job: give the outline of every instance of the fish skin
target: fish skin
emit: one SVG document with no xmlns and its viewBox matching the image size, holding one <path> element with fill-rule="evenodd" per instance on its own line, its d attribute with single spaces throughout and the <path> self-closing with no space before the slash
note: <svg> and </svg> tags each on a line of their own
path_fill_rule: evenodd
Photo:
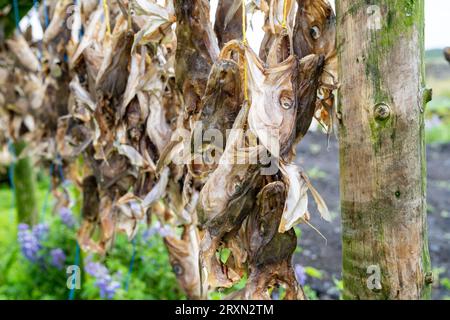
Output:
<svg viewBox="0 0 450 320">
<path fill-rule="evenodd" d="M 128 76 L 128 65 L 131 59 L 130 53 L 134 37 L 133 33 L 128 31 L 124 31 L 113 37 L 111 53 L 112 57 L 105 57 L 105 61 L 110 62 L 106 65 L 103 64 L 96 81 L 97 90 L 107 97 L 121 97 L 126 88 Z"/>
<path fill-rule="evenodd" d="M 47 44 L 54 39 L 63 32 L 64 29 L 67 29 L 68 24 L 67 19 L 71 14 L 68 8 L 73 2 L 72 0 L 59 0 L 56 4 L 53 15 L 49 24 L 44 33 L 43 42 Z"/>
<path fill-rule="evenodd" d="M 296 96 L 296 127 L 294 141 L 295 146 L 306 134 L 311 124 L 316 106 L 317 91 L 320 86 L 320 78 L 323 71 L 325 60 L 323 55 L 309 55 L 300 60 L 298 64 L 298 70 L 297 77 L 294 81 Z"/>
<path fill-rule="evenodd" d="M 83 197 L 83 209 L 82 211 L 83 219 L 88 221 L 94 223 L 98 221 L 99 209 L 99 202 L 100 202 L 99 198 L 98 185 L 95 176 L 91 175 L 84 178 L 82 183 Z"/>
<path fill-rule="evenodd" d="M 335 44 L 336 34 L 336 18 L 332 8 L 327 0 L 297 0 L 298 5 L 298 9 L 295 23 L 293 45 L 295 53 L 300 59 L 310 54 L 324 55 L 326 61 L 332 58 L 336 55 L 336 48 Z M 319 30 L 320 34 L 317 39 L 313 35 L 313 30 L 316 26 Z"/>
<path fill-rule="evenodd" d="M 33 52 L 23 36 L 19 32 L 15 32 L 13 36 L 5 41 L 9 49 L 17 59 L 24 68 L 32 72 L 38 72 L 40 69 L 40 64 L 36 56 Z"/>
<path fill-rule="evenodd" d="M 266 31 L 260 47 L 259 56 L 263 62 L 267 62 L 268 58 L 270 52 L 274 53 L 274 47 L 278 46 L 280 40 L 289 42 L 288 48 L 288 52 L 285 58 L 291 54 L 292 49 L 293 27 L 295 8 L 295 0 L 271 0 L 269 6 L 266 11 L 264 30 Z M 282 26 L 284 17 L 285 5 L 286 7 L 286 25 Z M 285 59 L 282 60 L 275 61 L 275 63 L 279 63 Z"/>
<path fill-rule="evenodd" d="M 224 232 L 212 231 L 213 236 L 214 235 L 231 231 L 229 223 L 233 223 L 232 219 L 227 222 L 228 212 L 233 203 L 238 204 L 240 198 L 242 198 L 249 189 L 249 185 L 254 181 L 259 168 L 258 164 L 242 163 L 237 163 L 236 159 L 240 150 L 245 144 L 245 134 L 243 130 L 247 120 L 249 106 L 245 105 L 240 111 L 233 126 L 234 131 L 230 135 L 224 153 L 216 170 L 212 172 L 201 191 L 197 211 L 200 225 L 206 226 L 211 225 L 220 227 L 220 229 L 230 229 Z M 247 149 L 246 152 L 253 152 Z"/>
<path fill-rule="evenodd" d="M 297 61 L 294 56 L 290 55 L 286 59 L 279 63 L 274 62 L 282 59 L 276 54 L 269 53 L 269 57 L 274 59 L 269 68 L 265 67 L 260 59 L 249 48 L 246 52 L 246 57 L 248 64 L 248 69 L 249 89 L 251 97 L 251 106 L 248 118 L 249 126 L 251 130 L 259 139 L 261 144 L 276 158 L 280 158 L 280 151 L 287 147 L 287 143 L 294 132 L 295 126 L 295 102 L 293 78 L 295 75 Z M 276 52 L 283 53 L 284 50 L 279 51 L 277 45 Z"/>
<path fill-rule="evenodd" d="M 257 148 L 241 150 L 245 145 L 245 134 L 243 130 L 247 121 L 249 105 L 244 104 L 239 113 L 232 128 L 238 130 L 229 135 L 225 151 L 217 168 L 209 176 L 207 181 L 201 190 L 197 208 L 197 213 L 200 227 L 205 230 L 200 246 L 200 258 L 202 277 L 202 297 L 209 290 L 219 287 L 231 287 L 239 278 L 236 274 L 232 274 L 230 270 L 224 269 L 216 255 L 219 245 L 227 235 L 231 235 L 241 228 L 242 223 L 253 207 L 256 191 L 255 186 L 259 185 L 261 177 L 259 173 L 260 165 L 251 163 L 236 163 L 235 158 L 241 152 L 247 152 L 250 157 L 261 149 Z"/>
<path fill-rule="evenodd" d="M 269 288 L 284 284 L 286 291 L 285 299 L 305 299 L 301 286 L 297 283 L 291 263 L 292 257 L 297 245 L 297 239 L 294 230 L 283 233 L 278 233 L 278 226 L 283 212 L 284 204 L 284 197 L 286 190 L 284 183 L 280 181 L 274 181 L 264 186 L 258 194 L 256 204 L 245 223 L 245 229 L 247 238 L 245 242 L 247 246 L 249 276 L 245 287 L 227 297 L 227 299 L 270 300 L 271 298 L 268 292 Z"/>
<path fill-rule="evenodd" d="M 242 0 L 220 0 L 218 4 L 216 12 L 214 30 L 218 40 L 219 47 L 222 48 L 224 44 L 232 40 L 242 38 Z"/>
<path fill-rule="evenodd" d="M 185 111 L 184 116 L 186 120 L 192 115 L 197 113 L 201 99 L 205 91 L 207 81 L 211 67 L 218 56 L 219 50 L 217 40 L 212 29 L 209 19 L 209 3 L 205 0 L 175 0 L 175 12 L 177 19 L 177 24 L 176 33 L 177 41 L 175 75 L 178 88 L 184 93 Z"/>
<path fill-rule="evenodd" d="M 320 88 L 323 98 L 316 101 L 316 118 L 331 131 L 332 125 L 332 117 L 334 102 L 333 90 L 337 89 L 338 85 L 337 62 L 336 39 L 336 18 L 332 8 L 327 0 L 297 0 L 298 4 L 298 8 L 294 32 L 293 45 L 294 53 L 301 59 L 311 54 L 323 55 L 325 61 L 323 71 L 320 80 Z"/>
<path fill-rule="evenodd" d="M 195 225 L 185 225 L 181 238 L 177 238 L 173 236 L 164 237 L 164 242 L 168 250 L 170 263 L 179 283 L 185 292 L 189 299 L 200 299 L 201 297 L 200 278 L 199 277 L 200 273 L 198 259 L 199 261 L 199 245 L 200 239 L 199 232 Z"/>
<path fill-rule="evenodd" d="M 243 98 L 240 80 L 240 72 L 238 64 L 232 60 L 222 59 L 216 62 L 212 67 L 208 80 L 204 96 L 202 98 L 197 126 L 193 129 L 191 138 L 192 142 L 191 149 L 195 156 L 203 158 L 204 155 L 211 150 L 215 150 L 214 160 L 218 160 L 223 151 L 223 148 L 226 144 L 227 131 L 231 129 L 241 106 Z M 215 169 L 218 161 L 209 164 L 201 162 L 202 163 L 191 163 L 190 168 L 191 173 L 199 177 L 205 177 Z M 215 141 L 215 145 L 211 144 L 204 145 L 205 141 L 199 146 L 194 145 L 195 140 L 194 137 L 199 134 L 203 137 L 206 130 L 213 130 L 217 133 L 221 134 L 222 141 L 219 142 Z M 200 150 L 195 150 L 195 147 L 200 147 Z"/>
</svg>

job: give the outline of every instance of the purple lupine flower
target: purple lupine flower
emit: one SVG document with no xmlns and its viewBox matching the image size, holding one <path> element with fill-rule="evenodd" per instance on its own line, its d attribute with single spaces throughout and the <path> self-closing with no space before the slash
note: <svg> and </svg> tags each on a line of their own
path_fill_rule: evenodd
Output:
<svg viewBox="0 0 450 320">
<path fill-rule="evenodd" d="M 162 237 L 172 236 L 173 232 L 171 228 L 167 225 L 163 225 L 158 221 L 156 221 L 153 226 L 144 231 L 142 237 L 145 242 L 149 242 L 147 241 L 156 234 L 158 234 Z"/>
<path fill-rule="evenodd" d="M 50 254 L 52 259 L 51 261 L 51 265 L 59 269 L 62 269 L 64 266 L 66 259 L 66 255 L 65 255 L 63 250 L 59 248 L 58 248 L 50 250 Z"/>
<path fill-rule="evenodd" d="M 144 242 L 148 242 L 157 232 L 158 231 L 154 228 L 153 227 L 146 229 L 142 234 L 142 238 Z"/>
<path fill-rule="evenodd" d="M 18 241 L 20 245 L 22 253 L 28 260 L 32 262 L 36 262 L 38 258 L 38 254 L 41 247 L 38 239 L 35 235 L 29 228 L 28 224 L 18 224 Z"/>
<path fill-rule="evenodd" d="M 28 224 L 22 223 L 21 222 L 18 226 L 18 230 L 19 232 L 29 230 L 29 228 Z"/>
<path fill-rule="evenodd" d="M 163 226 L 159 228 L 158 232 L 161 236 L 162 237 L 173 236 L 173 233 L 171 228 L 167 225 L 163 225 Z"/>
<path fill-rule="evenodd" d="M 36 241 L 40 241 L 44 240 L 48 233 L 49 229 L 48 225 L 44 223 L 40 223 L 42 224 L 38 224 L 33 227 L 32 232 L 33 236 L 38 240 Z"/>
<path fill-rule="evenodd" d="M 296 264 L 294 267 L 295 273 L 296 278 L 299 284 L 303 286 L 306 282 L 306 274 L 304 269 L 300 264 Z"/>
<path fill-rule="evenodd" d="M 66 207 L 63 207 L 59 210 L 60 218 L 63 224 L 70 228 L 74 226 L 75 224 L 75 219 L 70 209 Z"/>
<path fill-rule="evenodd" d="M 95 284 L 99 289 L 101 298 L 113 299 L 117 291 L 121 286 L 119 282 L 113 279 L 113 278 L 110 274 L 108 269 L 102 264 L 97 262 L 93 262 L 89 256 L 87 262 L 85 266 L 85 271 L 96 279 Z M 115 275 L 118 276 L 118 274 Z"/>
<path fill-rule="evenodd" d="M 121 287 L 120 283 L 118 281 L 112 280 L 110 276 L 105 277 L 97 279 L 96 284 L 99 287 L 100 291 L 100 295 L 102 298 L 113 299 L 115 295 L 117 290 Z"/>
</svg>

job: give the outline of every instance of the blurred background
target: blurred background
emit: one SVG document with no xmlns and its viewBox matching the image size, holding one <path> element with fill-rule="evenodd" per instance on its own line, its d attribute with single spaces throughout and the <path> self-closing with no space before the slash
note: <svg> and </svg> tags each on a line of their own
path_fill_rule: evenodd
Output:
<svg viewBox="0 0 450 320">
<path fill-rule="evenodd" d="M 40 210 L 40 223 L 33 227 L 16 224 L 13 191 L 8 181 L 8 167 L 0 166 L 0 299 L 181 299 L 185 298 L 175 279 L 162 238 L 167 230 L 154 221 L 149 229 L 143 224 L 134 242 L 130 242 L 123 236 L 119 236 L 113 249 L 105 258 L 79 252 L 75 242 L 76 230 L 79 225 L 80 196 L 68 181 L 65 186 L 75 203 L 70 209 L 53 212 L 54 197 L 50 191 L 51 184 L 48 172 L 38 172 L 38 202 Z M 433 89 L 433 101 L 428 104 L 426 111 L 426 132 L 428 167 L 428 217 L 431 258 L 435 277 L 433 299 L 450 299 L 450 64 L 444 59 L 443 48 L 450 45 L 450 0 L 426 0 L 426 66 L 427 86 Z M 311 133 L 299 144 L 297 163 L 306 170 L 313 183 L 326 201 L 333 215 L 333 221 L 329 223 L 322 222 L 312 207 L 312 222 L 328 240 L 326 241 L 305 224 L 295 229 L 299 238 L 297 252 L 294 259 L 297 278 L 304 285 L 307 296 L 311 299 L 339 299 L 342 287 L 341 276 L 338 144 L 335 134 L 328 138 L 317 126 L 313 126 Z M 263 35 L 261 31 L 263 20 L 262 14 L 256 14 L 250 19 L 249 42 L 257 51 Z M 81 269 L 81 290 L 69 290 L 66 285 L 67 278 L 66 266 L 79 264 Z M 211 0 L 212 20 L 217 6 L 217 0 Z M 227 292 L 218 292 L 209 298 L 221 299 Z M 31 13 L 22 23 L 33 19 Z M 34 35 L 38 38 L 43 35 L 37 30 Z"/>
</svg>

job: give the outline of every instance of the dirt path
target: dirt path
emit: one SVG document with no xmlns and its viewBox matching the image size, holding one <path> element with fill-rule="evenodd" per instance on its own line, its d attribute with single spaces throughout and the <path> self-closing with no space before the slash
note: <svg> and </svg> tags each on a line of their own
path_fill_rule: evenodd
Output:
<svg viewBox="0 0 450 320">
<path fill-rule="evenodd" d="M 317 292 L 320 299 L 337 299 L 339 294 L 334 285 L 333 278 L 341 279 L 341 233 L 339 199 L 339 176 L 338 145 L 336 139 L 332 137 L 327 149 L 327 137 L 323 134 L 312 132 L 299 144 L 297 161 L 308 173 L 314 185 L 326 201 L 334 218 L 332 223 L 326 223 L 320 219 L 313 205 L 310 206 L 312 218 L 312 225 L 317 226 L 327 239 L 327 243 L 313 230 L 306 225 L 301 225 L 302 235 L 299 245 L 303 248 L 303 252 L 295 257 L 295 261 L 304 266 L 310 266 L 323 271 L 323 279 L 319 280 L 308 278 L 307 283 Z M 433 269 L 440 268 L 440 278 L 450 277 L 450 145 L 443 145 L 429 146 L 427 150 L 428 168 L 428 214 L 430 250 Z M 440 299 L 446 296 L 450 296 L 450 292 L 437 284 L 433 291 L 433 299 Z"/>
</svg>

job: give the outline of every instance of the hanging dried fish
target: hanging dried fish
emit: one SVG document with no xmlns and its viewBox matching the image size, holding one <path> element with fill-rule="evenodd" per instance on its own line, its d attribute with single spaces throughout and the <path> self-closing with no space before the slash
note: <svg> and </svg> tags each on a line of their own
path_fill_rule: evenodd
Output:
<svg viewBox="0 0 450 320">
<path fill-rule="evenodd" d="M 70 31 L 65 22 L 72 1 L 62 0 L 50 4 L 51 22 L 44 34 L 42 67 L 36 53 L 36 47 L 18 34 L 8 42 L 10 54 L 0 51 L 0 122 L 9 124 L 0 129 L 0 142 L 10 137 L 37 142 L 33 150 L 42 160 L 59 164 L 83 191 L 83 221 L 78 233 L 78 240 L 82 249 L 105 254 L 112 245 L 118 231 L 133 239 L 140 223 L 150 221 L 152 216 L 169 231 L 163 237 L 174 273 L 189 299 L 206 298 L 209 291 L 232 286 L 247 275 L 248 279 L 244 288 L 228 297 L 238 299 L 271 299 L 271 290 L 281 286 L 286 289 L 286 299 L 304 299 L 303 291 L 295 279 L 291 263 L 297 240 L 293 228 L 298 223 L 308 221 L 308 190 L 312 194 L 320 214 L 326 220 L 330 218 L 325 203 L 303 172 L 292 164 L 296 144 L 306 134 L 316 110 L 320 110 L 322 123 L 329 124 L 333 89 L 337 87 L 335 65 L 334 14 L 326 1 L 294 0 L 253 1 L 246 9 L 265 13 L 265 36 L 258 56 L 242 41 L 242 0 L 224 0 L 219 2 L 214 30 L 209 19 L 209 2 L 205 0 L 127 0 L 107 2 L 105 6 L 96 0 L 80 0 L 74 16 L 77 22 Z M 58 206 L 67 206 L 70 200 L 66 191 L 54 189 Z M 80 157 L 84 159 L 82 175 L 74 160 Z M 63 182 L 53 175 L 54 186 Z M 221 253 L 230 251 L 225 259 Z"/>
<path fill-rule="evenodd" d="M 241 76 L 239 67 L 237 63 L 231 60 L 225 59 L 217 61 L 213 66 L 207 84 L 206 90 L 201 102 L 199 118 L 192 132 L 191 140 L 192 162 L 190 166 L 190 170 L 193 175 L 200 177 L 205 177 L 216 168 L 221 155 L 226 144 L 226 139 L 228 132 L 232 127 L 243 101 L 240 77 Z"/>
<path fill-rule="evenodd" d="M 221 48 L 228 42 L 235 39 L 240 39 L 242 36 L 242 0 L 220 0 L 216 12 L 214 30 L 218 40 L 219 47 Z"/>
<path fill-rule="evenodd" d="M 270 52 L 274 53 L 277 49 L 275 47 L 279 46 L 281 41 L 287 41 L 287 43 L 281 44 L 286 47 L 281 49 L 287 48 L 289 50 L 283 60 L 287 58 L 287 56 L 291 54 L 293 37 L 293 25 L 295 10 L 295 0 L 271 0 L 269 6 L 265 12 L 265 23 L 264 28 L 265 34 L 261 44 L 259 55 L 262 61 L 266 62 L 267 59 Z M 278 55 L 281 56 L 279 51 Z M 282 62 L 281 60 L 276 63 Z"/>
<path fill-rule="evenodd" d="M 257 300 L 267 300 L 271 299 L 270 290 L 279 286 L 283 286 L 286 291 L 285 299 L 306 299 L 302 289 L 297 283 L 291 263 L 292 257 L 297 245 L 297 241 L 294 230 L 284 233 L 279 233 L 277 227 L 280 221 L 283 211 L 284 203 L 285 187 L 283 183 L 278 181 L 267 184 L 258 194 L 255 207 L 247 220 L 245 225 L 247 238 L 246 243 L 248 247 L 249 275 L 245 288 L 232 294 L 227 298 L 234 299 Z"/>
<path fill-rule="evenodd" d="M 300 59 L 311 54 L 323 55 L 325 60 L 324 70 L 321 77 L 320 94 L 316 107 L 317 113 L 316 117 L 327 127 L 331 130 L 332 122 L 332 110 L 334 103 L 334 97 L 332 91 L 336 89 L 338 85 L 337 68 L 336 39 L 336 20 L 335 15 L 331 6 L 327 0 L 297 0 L 298 4 L 298 8 L 294 33 L 294 52 Z"/>
<path fill-rule="evenodd" d="M 68 19 L 67 19 L 70 14 L 70 12 L 67 7 L 74 2 L 71 0 L 62 0 L 60 1 L 56 1 L 56 3 L 51 20 L 49 25 L 45 31 L 43 39 L 44 43 L 48 43 L 61 34 L 63 30 L 66 28 Z"/>
<path fill-rule="evenodd" d="M 251 130 L 259 139 L 262 145 L 276 158 L 280 158 L 281 154 L 285 152 L 285 147 L 289 146 L 288 141 L 292 136 L 295 129 L 295 101 L 293 83 L 294 72 L 297 70 L 296 65 L 296 60 L 294 56 L 290 56 L 282 62 L 269 68 L 265 68 L 257 56 L 250 50 L 246 50 L 246 59 L 248 64 L 249 76 L 249 90 L 251 94 L 251 107 L 249 113 L 248 123 Z"/>
<path fill-rule="evenodd" d="M 28 70 L 32 72 L 39 72 L 40 66 L 38 59 L 29 46 L 22 34 L 18 32 L 15 32 L 13 37 L 5 41 L 8 47 L 22 66 Z"/>
<path fill-rule="evenodd" d="M 176 34 L 177 38 L 176 61 L 175 71 L 177 84 L 184 96 L 185 121 L 192 115 L 197 114 L 199 110 L 201 98 L 204 94 L 209 73 L 212 65 L 216 60 L 218 56 L 219 50 L 216 37 L 214 35 L 209 19 L 209 3 L 205 0 L 177 0 L 175 3 L 175 9 L 177 20 L 177 27 Z"/>
<path fill-rule="evenodd" d="M 181 286 L 185 291 L 187 295 L 190 299 L 200 299 L 201 297 L 200 283 L 198 279 L 199 273 L 199 238 L 198 229 L 193 225 L 189 225 L 184 227 L 183 233 L 180 239 L 171 236 L 165 237 L 164 241 L 168 249 L 170 262 L 173 270 Z"/>
</svg>

